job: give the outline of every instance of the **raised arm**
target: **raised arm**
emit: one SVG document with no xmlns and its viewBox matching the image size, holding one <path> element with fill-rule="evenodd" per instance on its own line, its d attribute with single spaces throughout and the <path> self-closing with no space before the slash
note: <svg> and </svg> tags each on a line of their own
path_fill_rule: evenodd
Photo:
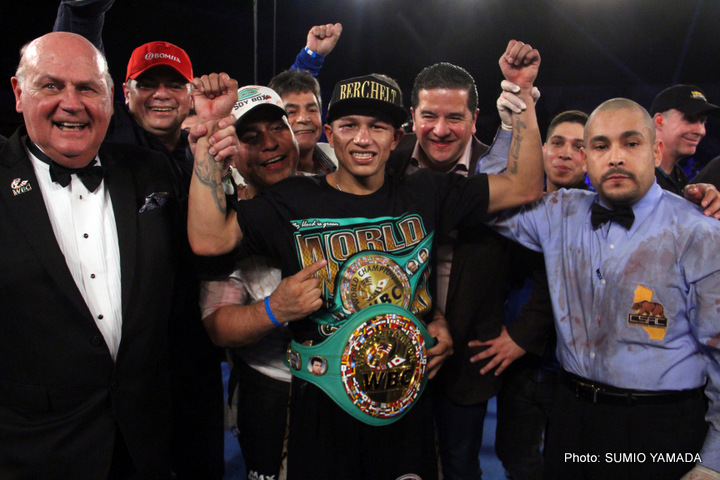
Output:
<svg viewBox="0 0 720 480">
<path fill-rule="evenodd" d="M 520 113 L 527 108 L 527 105 L 515 94 L 521 90 L 518 86 L 504 79 L 501 83 L 501 93 L 497 100 L 496 104 L 501 122 L 491 148 L 479 158 L 476 169 L 476 174 L 484 173 L 491 174 L 499 174 L 504 172 L 507 168 L 507 161 L 512 139 L 512 131 L 513 113 Z M 536 103 L 540 96 L 540 91 L 534 86 L 531 93 L 534 102 Z"/>
<path fill-rule="evenodd" d="M 317 77 L 322 67 L 325 58 L 335 47 L 339 39 L 342 32 L 342 26 L 339 22 L 335 24 L 330 24 L 313 26 L 309 31 L 307 36 L 306 45 L 297 56 L 295 62 L 290 69 L 301 70 L 305 70 L 315 77 Z"/>
<path fill-rule="evenodd" d="M 334 49 L 339 39 L 342 32 L 342 25 L 339 23 L 333 24 L 319 25 L 312 27 L 308 33 L 306 45 L 308 49 L 321 55 L 326 56 Z"/>
<path fill-rule="evenodd" d="M 209 139 L 211 146 L 209 153 L 215 156 L 217 161 L 234 162 L 233 156 L 237 155 L 239 151 L 239 143 L 233 127 L 235 120 L 231 113 L 233 107 L 237 101 L 238 95 L 237 81 L 231 78 L 225 73 L 213 73 L 200 77 L 196 77 L 193 81 L 193 103 L 198 119 L 198 124 L 190 129 L 188 139 L 192 155 L 194 155 L 198 138 L 204 136 L 207 132 L 205 125 L 209 122 L 218 122 L 219 129 Z"/>
<path fill-rule="evenodd" d="M 543 173 L 541 139 L 532 96 L 533 84 L 537 76 L 540 60 L 539 52 L 528 45 L 511 39 L 499 62 L 504 78 L 520 87 L 517 95 L 529 107 L 518 114 L 513 114 L 513 137 L 508 160 L 507 170 L 501 175 L 489 175 L 489 212 L 494 212 L 518 206 L 539 198 L 542 194 Z"/>
<path fill-rule="evenodd" d="M 213 121 L 203 125 L 207 130 L 205 135 L 199 138 L 195 150 L 195 158 L 192 177 L 190 186 L 188 212 L 188 235 L 191 247 L 197 255 L 217 255 L 230 252 L 239 245 L 242 239 L 242 232 L 237 222 L 237 215 L 235 211 L 228 208 L 223 187 L 222 176 L 227 170 L 226 162 L 215 158 L 210 152 L 209 138 L 219 128 L 223 127 L 224 118 L 218 124 Z"/>
<path fill-rule="evenodd" d="M 113 4 L 115 0 L 62 0 L 59 5 L 53 29 L 56 32 L 61 31 L 75 33 L 83 36 L 96 46 L 100 51 L 104 53 L 104 46 L 102 40 L 102 33 L 104 24 L 105 14 Z"/>
<path fill-rule="evenodd" d="M 225 73 L 213 73 L 193 78 L 193 104 L 200 123 L 204 123 L 213 120 L 217 121 L 231 114 L 233 107 L 237 101 L 238 97 L 238 82 Z"/>
</svg>

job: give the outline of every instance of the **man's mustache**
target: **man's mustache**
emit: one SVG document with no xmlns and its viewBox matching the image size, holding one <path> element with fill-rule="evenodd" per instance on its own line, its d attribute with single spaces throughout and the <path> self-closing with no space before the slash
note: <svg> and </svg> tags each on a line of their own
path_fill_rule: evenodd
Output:
<svg viewBox="0 0 720 480">
<path fill-rule="evenodd" d="M 631 172 L 623 168 L 613 168 L 609 170 L 601 176 L 601 181 L 606 181 L 610 176 L 618 174 L 624 175 L 637 182 L 636 176 Z"/>
</svg>

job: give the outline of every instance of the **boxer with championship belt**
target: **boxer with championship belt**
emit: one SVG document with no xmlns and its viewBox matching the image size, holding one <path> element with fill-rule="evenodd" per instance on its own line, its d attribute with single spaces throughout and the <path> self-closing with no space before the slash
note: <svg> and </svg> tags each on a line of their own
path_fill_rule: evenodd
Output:
<svg viewBox="0 0 720 480">
<path fill-rule="evenodd" d="M 309 316 L 319 327 L 320 334 L 331 337 L 316 346 L 306 346 L 293 340 L 287 352 L 286 363 L 294 375 L 320 387 L 344 410 L 359 420 L 370 425 L 386 425 L 397 420 L 407 412 L 422 392 L 426 383 L 427 350 L 438 342 L 430 336 L 424 326 L 411 312 L 419 312 L 424 302 L 414 300 L 420 296 L 419 287 L 426 288 L 427 261 L 433 235 L 429 235 L 406 255 L 398 255 L 370 250 L 361 252 L 349 257 L 335 278 L 336 286 L 333 307 Z M 319 361 L 323 366 L 321 370 L 315 368 Z"/>
<path fill-rule="evenodd" d="M 407 117 L 398 85 L 388 77 L 374 74 L 341 81 L 336 85 L 329 107 L 325 133 L 339 160 L 338 170 L 323 177 L 290 177 L 252 199 L 240 202 L 236 211 L 227 208 L 221 185 L 223 166 L 208 154 L 208 139 L 198 141 L 191 192 L 188 231 L 194 251 L 202 255 L 218 255 L 240 246 L 241 254 L 263 254 L 274 260 L 286 277 L 318 264 L 321 270 L 299 283 L 297 299 L 318 310 L 312 318 L 324 318 L 339 329 L 327 338 L 310 317 L 284 316 L 284 299 L 271 296 L 266 299 L 267 323 L 289 323 L 296 344 L 306 347 L 286 356 L 291 368 L 307 376 L 329 379 L 338 363 L 346 381 L 335 379 L 335 387 L 322 389 L 298 376 L 293 377 L 288 446 L 288 478 L 357 479 L 438 478 L 430 397 L 412 393 L 402 400 L 402 389 L 383 393 L 383 386 L 407 383 L 421 390 L 424 378 L 432 375 L 452 349 L 445 320 L 431 319 L 425 328 L 420 320 L 432 309 L 425 264 L 433 260 L 436 239 L 461 226 L 483 221 L 488 213 L 514 207 L 539 197 L 542 191 L 542 167 L 539 130 L 532 107 L 517 116 L 514 127 L 522 133 L 514 137 L 509 169 L 502 175 L 479 175 L 469 178 L 457 175 L 422 172 L 399 179 L 385 175 L 385 163 L 403 134 L 400 127 Z M 521 87 L 520 95 L 531 106 L 530 92 L 539 64 L 539 54 L 529 46 L 511 40 L 502 60 L 507 78 Z M 361 407 L 381 418 L 405 410 L 399 419 L 379 427 L 359 420 L 335 402 L 350 403 L 357 396 L 353 409 Z M 343 322 L 344 311 L 354 303 L 364 307 Z M 402 287 L 411 286 L 418 279 L 409 301 Z M 335 352 L 336 357 L 319 354 L 316 346 Z M 427 338 L 437 337 L 439 343 L 431 349 Z M 357 286 L 355 293 L 343 291 L 344 286 Z M 378 271 L 362 271 L 365 262 Z M 275 158 L 270 157 L 265 167 L 271 169 Z M 393 293 L 402 299 L 393 303 Z M 263 145 L 272 152 L 272 144 Z"/>
</svg>

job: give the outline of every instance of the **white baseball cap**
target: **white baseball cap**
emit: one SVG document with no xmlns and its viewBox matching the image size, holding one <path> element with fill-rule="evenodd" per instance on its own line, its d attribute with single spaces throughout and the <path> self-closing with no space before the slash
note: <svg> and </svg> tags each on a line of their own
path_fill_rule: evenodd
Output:
<svg viewBox="0 0 720 480">
<path fill-rule="evenodd" d="M 252 111 L 254 111 L 259 107 L 274 110 L 279 114 L 286 117 L 287 113 L 282 100 L 276 92 L 268 87 L 255 85 L 249 85 L 238 88 L 238 100 L 234 106 L 232 112 L 236 120 L 236 125 Z"/>
</svg>

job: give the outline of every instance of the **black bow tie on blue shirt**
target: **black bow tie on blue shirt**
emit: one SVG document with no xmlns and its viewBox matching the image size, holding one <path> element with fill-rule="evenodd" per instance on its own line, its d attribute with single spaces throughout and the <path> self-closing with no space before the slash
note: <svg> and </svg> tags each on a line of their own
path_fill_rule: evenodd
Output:
<svg viewBox="0 0 720 480">
<path fill-rule="evenodd" d="M 96 165 L 96 160 L 92 160 L 89 164 L 84 167 L 75 169 L 69 168 L 59 164 L 49 157 L 28 138 L 26 142 L 28 148 L 34 156 L 49 165 L 50 176 L 52 181 L 58 183 L 63 187 L 67 187 L 70 183 L 72 174 L 76 174 L 85 186 L 90 192 L 94 192 L 102 181 L 105 171 L 105 167 Z"/>
<path fill-rule="evenodd" d="M 635 218 L 632 208 L 626 205 L 619 207 L 614 210 L 610 210 L 597 203 L 593 203 L 591 211 L 591 224 L 595 229 L 604 223 L 610 221 L 614 221 L 628 230 L 631 228 Z"/>
</svg>

